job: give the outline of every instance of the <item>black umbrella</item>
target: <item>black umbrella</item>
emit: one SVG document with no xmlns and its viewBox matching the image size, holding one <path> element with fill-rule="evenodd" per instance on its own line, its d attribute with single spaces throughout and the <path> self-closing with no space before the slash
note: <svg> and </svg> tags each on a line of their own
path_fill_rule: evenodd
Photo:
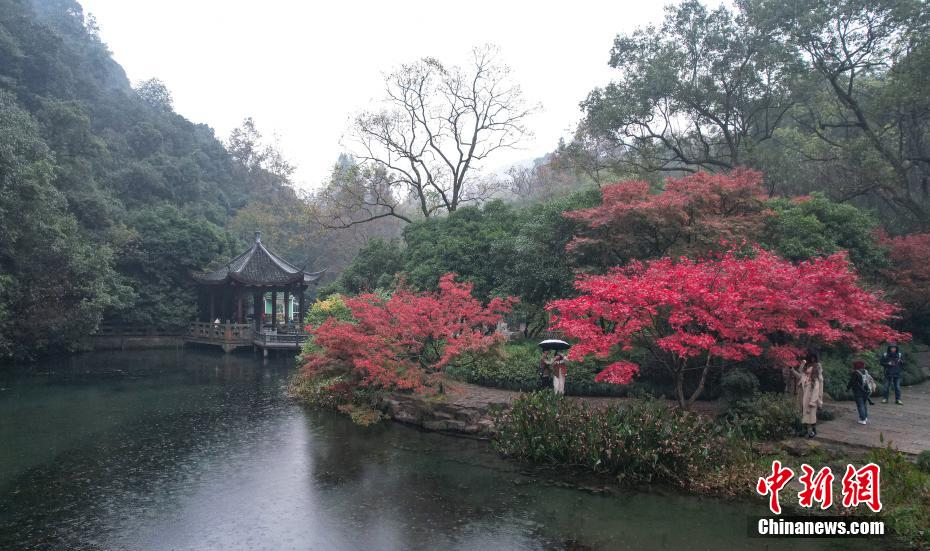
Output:
<svg viewBox="0 0 930 551">
<path fill-rule="evenodd" d="M 557 339 L 548 339 L 541 341 L 538 345 L 541 349 L 545 351 L 550 350 L 565 350 L 570 349 L 571 345 L 565 341 Z"/>
</svg>

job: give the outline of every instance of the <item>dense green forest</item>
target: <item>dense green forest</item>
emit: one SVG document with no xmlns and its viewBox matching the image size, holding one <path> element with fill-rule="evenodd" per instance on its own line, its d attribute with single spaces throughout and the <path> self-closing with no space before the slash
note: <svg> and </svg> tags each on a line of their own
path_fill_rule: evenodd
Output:
<svg viewBox="0 0 930 551">
<path fill-rule="evenodd" d="M 659 250 L 646 241 L 658 222 L 645 219 L 624 228 L 636 250 L 567 250 L 586 230 L 565 213 L 598 206 L 612 182 L 641 179 L 660 195 L 667 177 L 748 167 L 762 172 L 766 189 L 764 245 L 795 261 L 846 249 L 870 285 L 910 289 L 899 295 L 910 330 L 927 324 L 924 237 L 892 239 L 927 229 L 930 220 L 930 129 L 928 11 L 924 2 L 834 0 L 791 4 L 752 0 L 712 9 L 692 0 L 668 7 L 665 20 L 619 36 L 605 58 L 617 72 L 613 82 L 592 91 L 580 104 L 583 117 L 574 136 L 531 165 L 513 168 L 507 177 L 480 172 L 479 165 L 502 144 L 515 145 L 528 130 L 522 121 L 533 112 L 518 94 L 488 99 L 483 116 L 505 113 L 506 123 L 470 137 L 454 125 L 416 134 L 446 137 L 444 142 L 413 143 L 419 152 L 395 149 L 417 122 L 416 110 L 362 113 L 355 121 L 356 157 L 341 155 L 323 187 L 309 194 L 292 186 L 293 168 L 248 118 L 226 139 L 174 112 L 170 91 L 156 78 L 132 84 L 99 38 L 95 22 L 75 0 L 0 0 L 0 359 L 79 349 L 82 338 L 103 322 L 179 327 L 192 317 L 195 304 L 190 271 L 210 268 L 237 252 L 256 228 L 281 255 L 308 269 L 328 268 L 335 277 L 323 291 L 354 293 L 405 283 L 415 288 L 434 289 L 442 273 L 455 271 L 473 283 L 479 298 L 513 294 L 522 300 L 513 317 L 529 336 L 546 327 L 545 303 L 571 294 L 578 271 L 603 271 L 616 263 L 680 252 L 674 247 Z M 430 58 L 405 66 L 385 78 L 387 99 L 406 92 L 421 109 L 461 109 L 461 98 L 509 81 L 493 47 L 475 48 L 472 66 L 450 67 Z M 412 170 L 385 160 L 409 157 Z M 464 157 L 462 144 L 480 145 Z M 469 82 L 481 84 L 473 90 L 455 88 Z M 802 203 L 787 198 L 811 195 Z"/>
<path fill-rule="evenodd" d="M 29 357 L 41 352 L 71 350 L 103 320 L 172 326 L 188 320 L 194 304 L 189 274 L 230 256 L 241 246 L 239 235 L 226 229 L 235 213 L 257 201 L 296 201 L 296 194 L 287 184 L 288 172 L 262 155 L 249 120 L 228 151 L 209 127 L 188 121 L 173 111 L 170 93 L 155 79 L 133 86 L 98 37 L 94 23 L 73 0 L 1 0 L 0 5 L 0 356 Z"/>
</svg>

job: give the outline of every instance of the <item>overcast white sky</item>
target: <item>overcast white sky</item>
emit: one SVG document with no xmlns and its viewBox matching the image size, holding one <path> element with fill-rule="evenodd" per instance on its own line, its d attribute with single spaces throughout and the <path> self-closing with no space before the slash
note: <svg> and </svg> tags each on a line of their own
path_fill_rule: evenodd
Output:
<svg viewBox="0 0 930 551">
<path fill-rule="evenodd" d="M 611 71 L 606 64 L 614 35 L 662 18 L 663 1 L 585 0 L 555 3 L 502 0 L 471 0 L 467 2 L 416 1 L 332 1 L 323 3 L 279 0 L 163 0 L 146 2 L 121 0 L 81 0 L 85 10 L 97 18 L 102 37 L 134 83 L 154 76 L 163 80 L 172 92 L 176 111 L 193 121 L 210 125 L 222 140 L 247 116 L 253 116 L 265 135 L 278 134 L 281 150 L 298 167 L 297 182 L 303 187 L 316 187 L 325 179 L 342 148 L 339 144 L 352 114 L 366 107 L 383 90 L 383 74 L 400 63 L 431 55 L 450 65 L 465 61 L 472 46 L 487 42 L 500 45 L 502 60 L 511 66 L 528 99 L 544 108 L 528 123 L 535 135 L 523 143 L 523 150 L 501 152 L 491 165 L 502 166 L 540 156 L 555 147 L 560 136 L 568 135 L 580 115 L 578 104 L 592 88 L 610 81 Z"/>
</svg>

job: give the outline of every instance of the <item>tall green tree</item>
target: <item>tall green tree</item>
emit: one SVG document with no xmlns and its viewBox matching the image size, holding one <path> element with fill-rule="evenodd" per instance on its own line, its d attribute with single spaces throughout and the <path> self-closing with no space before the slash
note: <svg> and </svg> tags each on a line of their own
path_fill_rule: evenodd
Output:
<svg viewBox="0 0 930 551">
<path fill-rule="evenodd" d="M 604 88 L 594 90 L 582 105 L 586 113 L 585 132 L 593 140 L 609 139 L 623 153 L 616 161 L 630 164 L 643 171 L 667 171 L 728 170 L 751 162 L 754 149 L 770 137 L 794 102 L 791 89 L 797 61 L 768 28 L 750 26 L 742 15 L 725 6 L 710 10 L 698 0 L 688 0 L 668 8 L 665 19 L 660 26 L 647 26 L 617 37 L 610 53 L 610 66 L 618 70 L 619 78 Z"/>
<path fill-rule="evenodd" d="M 769 202 L 772 214 L 767 218 L 766 229 L 762 241 L 784 258 L 794 261 L 805 260 L 816 257 L 824 257 L 842 250 L 848 251 L 852 262 L 861 275 L 874 280 L 888 264 L 887 252 L 879 242 L 876 231 L 879 226 L 877 219 L 870 213 L 852 205 L 831 201 L 822 194 L 816 193 L 810 197 L 795 199 L 777 199 Z"/>
<path fill-rule="evenodd" d="M 808 161 L 827 165 L 838 174 L 834 182 L 836 195 L 844 200 L 866 195 L 879 199 L 895 225 L 904 223 L 926 227 L 930 219 L 930 100 L 926 93 L 930 80 L 927 68 L 930 61 L 930 7 L 922 0 L 795 0 L 788 2 L 765 0 L 744 0 L 739 3 L 753 28 L 776 28 L 775 37 L 785 48 L 795 50 L 802 64 L 804 105 L 793 114 L 801 130 L 817 139 L 821 147 Z"/>
<path fill-rule="evenodd" d="M 302 204 L 288 184 L 289 164 L 259 148 L 260 159 L 242 155 L 242 148 L 224 146 L 208 126 L 192 123 L 173 111 L 170 91 L 156 78 L 132 86 L 100 38 L 96 24 L 75 0 L 0 0 L 0 91 L 5 128 L 0 139 L 6 152 L 3 180 L 4 235 L 0 263 L 0 317 L 4 318 L 1 341 L 18 343 L 17 350 L 1 347 L 0 358 L 76 348 L 100 321 L 181 324 L 194 306 L 188 271 L 226 260 L 238 250 L 224 231 L 239 210 L 258 203 L 270 211 L 282 204 Z"/>
<path fill-rule="evenodd" d="M 39 123 L 18 105 L 10 94 L 0 90 L 0 357 L 30 358 L 39 353 L 69 351 L 78 348 L 83 337 L 95 330 L 105 309 L 119 307 L 131 298 L 131 291 L 120 283 L 119 276 L 112 270 L 112 250 L 81 228 L 75 217 L 68 212 L 66 197 L 52 185 L 57 168 L 50 150 L 39 134 Z"/>
<path fill-rule="evenodd" d="M 217 264 L 227 261 L 240 251 L 235 239 L 211 223 L 188 216 L 172 206 L 165 205 L 136 213 L 130 218 L 131 233 L 125 241 L 116 266 L 138 295 L 131 308 L 115 314 L 112 319 L 125 323 L 167 327 L 182 327 L 196 317 L 197 299 L 195 286 L 191 276 L 192 272 L 215 268 Z"/>
</svg>

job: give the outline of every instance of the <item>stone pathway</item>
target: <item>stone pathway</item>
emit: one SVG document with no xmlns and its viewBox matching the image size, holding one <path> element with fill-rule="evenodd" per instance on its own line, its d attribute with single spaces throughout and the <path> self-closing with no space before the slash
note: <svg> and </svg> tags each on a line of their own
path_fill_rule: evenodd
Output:
<svg viewBox="0 0 930 551">
<path fill-rule="evenodd" d="M 893 390 L 889 404 L 882 404 L 880 397 L 873 397 L 874 406 L 869 406 L 869 424 L 864 426 L 857 423 L 858 415 L 854 402 L 835 402 L 831 404 L 837 413 L 837 418 L 831 421 L 821 423 L 818 427 L 818 439 L 866 447 L 884 447 L 890 442 L 892 446 L 908 454 L 916 454 L 930 449 L 930 380 L 917 385 L 902 387 L 902 405 L 893 404 Z M 920 362 L 926 371 L 930 365 L 930 349 L 919 352 L 914 360 Z"/>
<path fill-rule="evenodd" d="M 486 387 L 449 380 L 445 380 L 444 384 L 451 403 L 461 407 L 486 409 L 490 406 L 506 406 L 520 394 L 519 392 Z M 601 397 L 570 397 L 568 399 L 581 400 L 594 407 L 605 407 L 611 404 L 621 403 L 629 398 Z M 715 415 L 720 412 L 723 404 L 715 401 L 697 401 L 692 408 L 693 411 L 707 415 Z M 669 407 L 677 407 L 677 401 L 667 400 Z"/>
<path fill-rule="evenodd" d="M 930 380 L 920 384 L 903 387 L 902 405 L 882 404 L 879 399 L 872 398 L 877 403 L 869 408 L 870 417 L 869 424 L 864 426 L 857 423 L 858 416 L 854 402 L 832 402 L 831 407 L 837 413 L 834 420 L 821 423 L 818 427 L 818 440 L 860 447 L 882 447 L 890 443 L 896 448 L 908 454 L 917 454 L 924 450 L 930 450 Z M 458 407 L 484 411 L 494 407 L 506 407 L 520 393 L 512 391 L 484 387 L 448 380 L 445 384 L 450 404 Z M 699 402 L 694 405 L 694 411 L 708 415 L 716 415 L 724 405 L 719 402 Z M 623 402 L 625 398 L 584 397 L 580 399 L 596 407 L 604 407 L 610 404 Z M 923 348 L 914 359 L 923 365 L 925 371 L 930 370 L 930 348 Z M 674 401 L 669 401 L 670 407 L 678 405 Z"/>
</svg>

